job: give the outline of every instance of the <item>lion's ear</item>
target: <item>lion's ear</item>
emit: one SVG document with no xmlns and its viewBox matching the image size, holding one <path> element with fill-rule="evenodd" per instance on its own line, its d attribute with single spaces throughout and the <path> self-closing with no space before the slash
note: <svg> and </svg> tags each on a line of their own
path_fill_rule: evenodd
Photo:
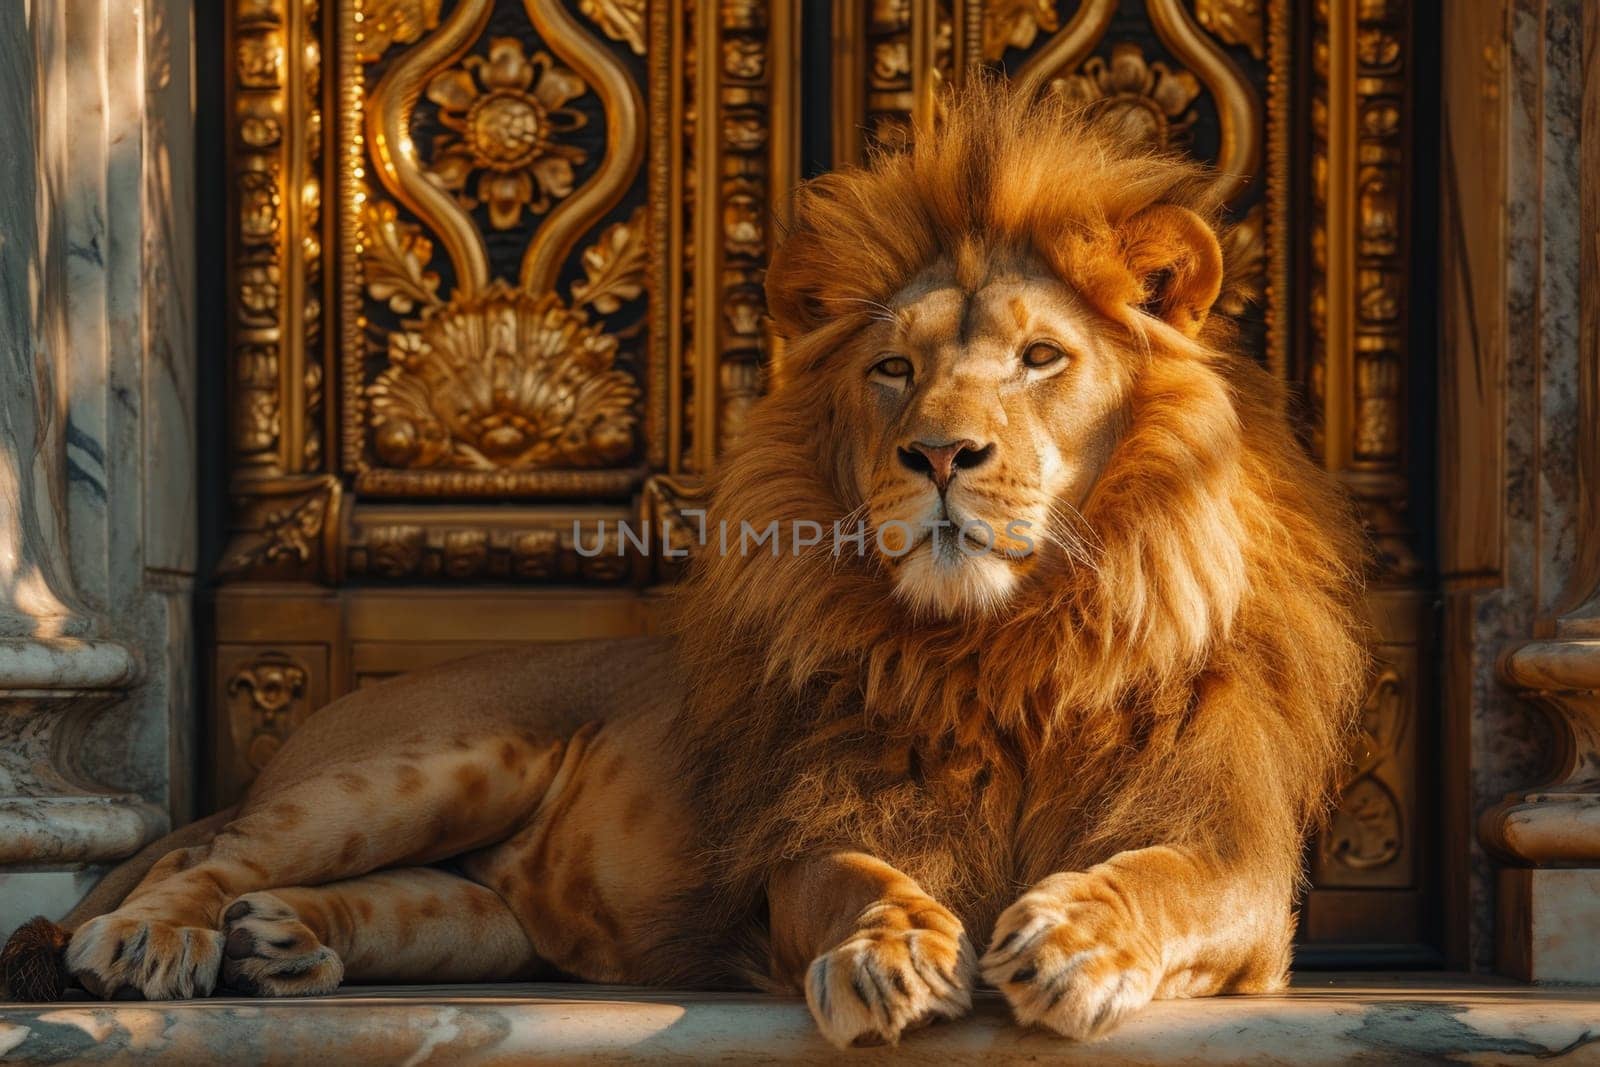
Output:
<svg viewBox="0 0 1600 1067">
<path fill-rule="evenodd" d="M 1137 303 L 1144 312 L 1161 319 L 1191 338 L 1198 334 L 1219 294 L 1223 278 L 1223 259 L 1219 242 L 1211 226 L 1195 212 L 1173 205 L 1155 205 L 1137 213 L 1120 226 L 1120 238 L 1125 260 L 1137 284 Z"/>
</svg>

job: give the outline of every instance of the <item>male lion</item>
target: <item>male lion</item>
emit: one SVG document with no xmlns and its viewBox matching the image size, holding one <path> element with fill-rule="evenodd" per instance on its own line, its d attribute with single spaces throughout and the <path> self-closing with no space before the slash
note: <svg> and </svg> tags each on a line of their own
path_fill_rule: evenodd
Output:
<svg viewBox="0 0 1600 1067">
<path fill-rule="evenodd" d="M 896 1040 L 908 1027 L 965 1012 L 978 977 L 1002 989 L 1018 1018 L 1080 1039 L 1101 1032 L 1152 998 L 1277 989 L 1286 976 L 1304 836 L 1323 810 L 1367 669 L 1354 571 L 1360 543 L 1334 485 L 1301 454 L 1270 375 L 1228 351 L 1228 332 L 1210 313 L 1224 276 L 1205 175 L 1193 166 L 1126 146 L 1056 100 L 1028 103 L 986 85 L 953 102 L 938 133 L 904 153 L 809 183 L 767 282 L 773 317 L 789 344 L 717 479 L 710 521 L 784 530 L 781 552 L 704 550 L 680 598 L 677 637 L 498 652 L 356 692 L 311 717 L 263 772 L 240 807 L 166 838 L 114 874 L 66 922 L 65 968 L 92 993 L 190 998 L 222 986 L 269 996 L 329 992 L 342 981 L 490 981 L 559 973 L 593 981 L 738 985 L 803 992 L 824 1035 L 837 1044 Z M 62 931 L 36 920 L 8 948 L 11 979 L 21 985 Z M 863 542 L 790 550 L 791 526 L 869 528 Z"/>
</svg>

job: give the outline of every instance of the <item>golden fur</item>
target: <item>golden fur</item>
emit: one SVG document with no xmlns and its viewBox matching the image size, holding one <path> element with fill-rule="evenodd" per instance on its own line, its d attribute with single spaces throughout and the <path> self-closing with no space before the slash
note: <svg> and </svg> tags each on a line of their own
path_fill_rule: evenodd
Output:
<svg viewBox="0 0 1600 1067">
<path fill-rule="evenodd" d="M 426 975 L 485 980 L 559 971 L 599 981 L 740 981 L 804 991 L 823 1033 L 837 1043 L 892 1040 L 917 1023 L 966 1011 L 978 972 L 1005 992 L 1019 1020 L 1080 1037 L 1099 1032 L 1152 997 L 1273 988 L 1285 975 L 1303 842 L 1324 807 L 1364 682 L 1355 532 L 1337 488 L 1302 455 L 1271 377 L 1230 350 L 1227 326 L 1209 313 L 1223 280 L 1206 175 L 1191 165 L 1118 145 L 1082 114 L 982 85 L 952 104 L 936 137 L 805 187 L 767 285 L 786 355 L 717 478 L 710 521 L 888 525 L 904 515 L 1027 516 L 1039 538 L 1031 554 L 997 531 L 983 559 L 920 542 L 913 553 L 703 552 L 678 600 L 674 641 L 503 653 L 356 692 L 323 710 L 293 736 L 226 824 L 156 848 L 73 915 L 66 963 L 77 981 L 106 996 L 127 985 L 153 996 L 206 994 L 218 983 L 275 995 Z M 6 962 L 14 974 L 52 976 L 35 958 L 62 939 L 33 927 Z"/>
<path fill-rule="evenodd" d="M 1308 461 L 1285 420 L 1282 391 L 1256 364 L 1229 351 L 1227 324 L 1205 319 L 1221 263 L 1213 254 L 1198 313 L 1184 283 L 1216 247 L 1151 255 L 1148 209 L 1169 204 L 1209 218 L 1205 176 L 1196 166 L 1111 144 L 1086 117 L 1051 102 L 1023 105 L 991 89 L 961 100 L 936 138 L 866 169 L 822 176 L 800 193 L 794 226 L 767 279 L 771 310 L 789 341 L 776 381 L 719 478 L 711 518 L 833 521 L 861 503 L 839 467 L 839 442 L 858 428 L 837 423 L 838 393 L 855 373 L 842 355 L 882 303 L 939 260 L 1036 256 L 1095 308 L 1102 328 L 1120 337 L 1128 384 L 1121 438 L 1081 508 L 1088 565 L 1064 551 L 1043 551 L 1027 581 L 1002 611 L 932 620 L 885 596 L 879 567 L 841 566 L 830 555 L 708 556 L 684 594 L 682 650 L 698 675 L 684 726 L 729 908 L 760 910 L 760 890 L 774 860 L 844 845 L 891 862 L 955 912 L 985 930 L 1016 887 L 1150 845 L 1188 847 L 1253 872 L 1281 915 L 1262 947 L 1262 980 L 1278 981 L 1287 962 L 1290 905 L 1305 835 L 1323 810 L 1363 686 L 1365 661 L 1355 569 L 1362 548 L 1339 490 Z"/>
</svg>

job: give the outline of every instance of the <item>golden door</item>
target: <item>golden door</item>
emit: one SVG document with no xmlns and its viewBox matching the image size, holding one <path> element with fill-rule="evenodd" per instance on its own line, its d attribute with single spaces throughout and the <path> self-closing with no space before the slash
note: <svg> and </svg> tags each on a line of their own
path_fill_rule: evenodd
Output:
<svg viewBox="0 0 1600 1067">
<path fill-rule="evenodd" d="M 362 683 L 493 644 L 649 631 L 677 561 L 623 547 L 587 556 L 574 539 L 694 505 L 704 476 L 760 391 L 770 349 L 761 282 L 793 186 L 812 172 L 904 146 L 916 122 L 934 116 L 937 89 L 993 67 L 1035 91 L 1064 93 L 1108 112 L 1129 135 L 1209 159 L 1236 223 L 1229 256 L 1247 276 L 1247 299 L 1230 308 L 1262 362 L 1294 383 L 1306 444 L 1357 496 L 1381 556 L 1371 599 L 1384 661 L 1363 717 L 1364 745 L 1329 830 L 1307 856 L 1314 884 L 1301 925 L 1306 957 L 1401 960 L 1429 953 L 1429 841 L 1418 788 L 1432 680 L 1419 669 L 1426 558 L 1407 513 L 1419 460 L 1408 448 L 1412 196 L 1414 12 L 1405 0 L 830 0 L 227 0 L 225 45 L 227 519 L 212 597 L 208 670 L 215 803 L 232 799 L 300 720 Z"/>
</svg>

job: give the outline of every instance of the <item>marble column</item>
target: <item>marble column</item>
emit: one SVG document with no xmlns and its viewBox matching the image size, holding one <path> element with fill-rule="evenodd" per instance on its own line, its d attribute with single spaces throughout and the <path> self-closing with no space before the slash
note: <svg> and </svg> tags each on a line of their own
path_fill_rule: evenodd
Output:
<svg viewBox="0 0 1600 1067">
<path fill-rule="evenodd" d="M 192 633 L 189 618 L 195 555 L 193 414 L 191 18 L 189 0 L 36 0 L 0 4 L 0 154 L 6 161 L 0 192 L 0 934 L 31 914 L 61 915 L 114 862 L 189 813 Z"/>
<path fill-rule="evenodd" d="M 1472 919 L 1468 961 L 1529 980 L 1600 981 L 1600 413 L 1600 265 L 1595 252 L 1600 203 L 1600 69 L 1595 65 L 1600 13 L 1586 0 L 1450 0 L 1446 3 L 1443 246 L 1442 516 L 1446 660 L 1447 775 L 1460 772 L 1459 791 L 1445 801 L 1477 814 L 1478 832 L 1465 876 Z"/>
<path fill-rule="evenodd" d="M 1486 813 L 1481 824 L 1484 841 L 1506 863 L 1498 878 L 1497 964 L 1503 971 L 1530 980 L 1600 982 L 1600 277 L 1600 15 L 1591 4 L 1572 4 L 1559 20 L 1545 16 L 1545 56 L 1539 81 L 1546 87 L 1540 124 L 1561 174 L 1559 259 L 1550 261 L 1551 241 L 1545 240 L 1545 270 L 1555 284 L 1542 287 L 1563 315 L 1559 349 L 1542 369 L 1535 470 L 1539 476 L 1540 524 L 1534 547 L 1546 560 L 1552 598 L 1541 607 L 1531 640 L 1514 644 L 1500 658 L 1500 677 L 1543 711 L 1550 731 L 1546 772 Z M 1570 80 L 1552 93 L 1551 77 Z"/>
</svg>

